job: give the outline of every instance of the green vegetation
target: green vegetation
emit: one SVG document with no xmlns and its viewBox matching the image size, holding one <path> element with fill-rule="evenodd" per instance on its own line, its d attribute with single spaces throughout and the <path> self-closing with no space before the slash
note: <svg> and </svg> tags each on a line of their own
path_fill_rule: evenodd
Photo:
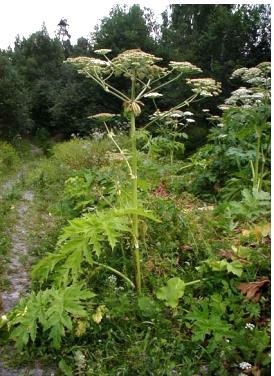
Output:
<svg viewBox="0 0 274 376">
<path fill-rule="evenodd" d="M 24 250 L 20 266 L 29 273 L 30 283 L 19 302 L 0 317 L 0 340 L 8 367 L 28 364 L 29 370 L 38 358 L 43 368 L 54 368 L 57 375 L 151 375 L 155 376 L 180 375 L 245 375 L 262 376 L 270 374 L 270 67 L 267 61 L 267 35 L 263 35 L 254 48 L 254 31 L 264 30 L 268 10 L 266 6 L 198 5 L 172 5 L 170 18 L 165 13 L 161 33 L 154 27 L 152 14 L 135 5 L 128 10 L 117 5 L 94 31 L 92 44 L 63 45 L 56 39 L 51 41 L 45 29 L 17 43 L 9 64 L 16 65 L 30 95 L 31 111 L 28 116 L 32 127 L 31 143 L 13 132 L 14 121 L 9 120 L 11 133 L 2 128 L 5 140 L 0 142 L 0 179 L 2 190 L 0 201 L 0 292 L 13 292 L 8 270 L 14 250 L 18 219 L 24 238 Z M 209 127 L 208 134 L 197 141 L 191 132 L 196 127 Z M 139 26 L 129 35 L 128 28 L 134 18 Z M 242 30 L 242 40 L 233 41 L 235 30 Z M 24 192 L 31 192 L 33 199 L 24 205 Z M 62 137 L 75 133 L 66 141 L 54 138 L 62 130 Z M 209 42 L 216 45 L 216 50 L 207 52 Z M 28 54 L 32 56 L 39 64 L 29 63 Z M 243 67 L 243 56 L 250 61 L 247 67 Z M 187 50 L 181 51 L 181 43 L 187 42 Z M 184 56 L 197 65 L 181 60 Z M 34 40 L 42 49 L 33 48 Z M 200 51 L 206 51 L 199 63 Z"/>
</svg>

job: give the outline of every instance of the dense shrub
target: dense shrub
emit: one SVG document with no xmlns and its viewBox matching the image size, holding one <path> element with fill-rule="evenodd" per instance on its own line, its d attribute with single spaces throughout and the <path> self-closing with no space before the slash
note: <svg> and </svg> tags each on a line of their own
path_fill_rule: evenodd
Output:
<svg viewBox="0 0 274 376">
<path fill-rule="evenodd" d="M 0 176 L 5 174 L 10 171 L 14 170 L 14 168 L 18 165 L 19 161 L 19 157 L 17 152 L 13 146 L 6 142 L 0 142 Z"/>
<path fill-rule="evenodd" d="M 60 164 L 64 164 L 73 169 L 77 170 L 83 168 L 90 168 L 96 165 L 101 165 L 106 162 L 107 158 L 106 153 L 109 149 L 109 144 L 108 140 L 101 140 L 96 142 L 92 142 L 89 140 L 84 140 L 76 138 L 66 142 L 55 145 L 52 150 L 53 152 L 53 159 L 59 161 Z"/>
</svg>

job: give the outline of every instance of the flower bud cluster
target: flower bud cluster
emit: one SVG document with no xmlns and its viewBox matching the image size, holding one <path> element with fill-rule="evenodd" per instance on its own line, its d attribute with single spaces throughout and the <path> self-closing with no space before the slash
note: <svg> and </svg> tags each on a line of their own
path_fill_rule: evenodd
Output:
<svg viewBox="0 0 274 376">
<path fill-rule="evenodd" d="M 193 92 L 198 94 L 202 96 L 209 97 L 215 96 L 220 94 L 221 90 L 221 84 L 213 79 L 211 78 L 197 78 L 195 79 L 187 79 L 187 84 L 193 87 L 192 90 Z"/>
<path fill-rule="evenodd" d="M 169 64 L 169 66 L 173 69 L 183 73 L 188 74 L 199 73 L 203 71 L 198 67 L 194 65 L 189 62 L 185 61 L 186 62 L 181 62 L 171 61 Z"/>
</svg>

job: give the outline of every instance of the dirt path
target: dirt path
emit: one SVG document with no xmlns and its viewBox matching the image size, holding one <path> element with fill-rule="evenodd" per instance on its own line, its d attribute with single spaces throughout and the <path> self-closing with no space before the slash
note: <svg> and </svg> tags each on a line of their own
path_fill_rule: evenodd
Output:
<svg viewBox="0 0 274 376">
<path fill-rule="evenodd" d="M 21 201 L 16 210 L 17 212 L 17 220 L 12 233 L 11 238 L 10 263 L 7 272 L 7 279 L 10 286 L 9 290 L 2 293 L 2 301 L 3 313 L 10 311 L 15 306 L 19 299 L 27 290 L 29 283 L 28 273 L 25 269 L 24 263 L 24 256 L 27 256 L 28 252 L 28 248 L 26 236 L 27 236 L 27 232 L 25 220 L 25 216 L 30 204 L 33 199 L 33 193 L 30 191 L 26 191 L 23 195 Z"/>
<path fill-rule="evenodd" d="M 25 295 L 28 289 L 30 280 L 28 271 L 26 265 L 26 261 L 30 250 L 28 242 L 28 231 L 31 225 L 30 223 L 27 223 L 26 219 L 28 211 L 34 198 L 33 192 L 27 189 L 22 195 L 22 197 L 14 209 L 16 213 L 16 221 L 10 237 L 11 241 L 11 246 L 9 254 L 10 261 L 6 273 L 6 278 L 9 283 L 9 288 L 1 294 L 2 302 L 2 308 L 1 315 L 7 313 L 14 307 L 21 297 Z M 31 367 L 32 368 L 26 367 L 18 369 L 6 367 L 4 359 L 8 357 L 11 361 L 14 350 L 10 346 L 6 346 L 0 349 L 0 376 L 25 376 L 29 375 L 36 376 L 53 376 L 56 374 L 51 370 L 42 370 L 38 363 Z M 1 192 L 2 196 L 8 194 L 12 189 L 20 180 L 22 174 L 26 172 L 26 168 L 25 170 L 19 172 L 2 186 Z"/>
</svg>

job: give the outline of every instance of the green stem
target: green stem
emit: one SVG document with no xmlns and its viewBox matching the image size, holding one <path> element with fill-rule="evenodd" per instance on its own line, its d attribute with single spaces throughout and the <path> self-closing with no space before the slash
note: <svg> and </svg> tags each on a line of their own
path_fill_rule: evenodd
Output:
<svg viewBox="0 0 274 376">
<path fill-rule="evenodd" d="M 120 148 L 119 144 L 115 141 L 114 136 L 114 135 L 109 129 L 107 126 L 108 125 L 104 122 L 105 127 L 107 131 L 108 136 L 114 144 L 120 153 L 128 168 L 130 177 L 134 176 L 133 175 L 131 167 L 125 155 L 124 151 Z"/>
<path fill-rule="evenodd" d="M 180 73 L 172 79 L 156 87 L 151 89 L 147 94 L 152 93 L 150 92 L 154 92 L 163 87 L 166 86 L 175 81 L 180 77 L 182 76 L 182 73 Z"/>
<path fill-rule="evenodd" d="M 137 154 L 136 137 L 135 116 L 133 112 L 131 112 L 130 121 L 131 128 L 130 131 L 132 150 L 132 163 L 131 161 L 132 169 L 132 206 L 134 209 L 138 209 L 138 204 L 137 181 Z M 132 230 L 134 251 L 135 269 L 135 275 L 137 294 L 140 295 L 141 293 L 141 275 L 140 256 L 139 243 L 138 220 L 138 215 L 133 213 L 132 218 Z M 132 78 L 132 83 L 131 100 L 134 101 L 135 99 L 135 83 L 136 85 L 135 74 Z"/>
<path fill-rule="evenodd" d="M 202 281 L 207 280 L 205 279 L 197 279 L 199 280 L 195 280 L 190 282 L 185 283 L 185 286 L 188 286 L 196 284 L 201 282 Z"/>
<path fill-rule="evenodd" d="M 107 265 L 94 261 L 93 260 L 93 264 L 97 265 L 109 270 L 118 275 L 129 283 L 132 288 L 135 288 L 135 285 L 134 284 L 129 278 L 119 271 Z"/>
<path fill-rule="evenodd" d="M 94 75 L 88 74 L 86 75 L 91 78 L 100 85 L 103 89 L 124 102 L 125 100 L 129 100 L 129 98 L 123 94 L 123 93 L 119 91 L 108 84 L 106 84 L 98 75 Z M 115 91 L 119 93 L 119 94 L 116 93 L 110 90 L 109 89 L 110 88 L 111 88 L 115 89 Z M 106 90 L 106 88 L 107 86 L 108 88 L 108 90 Z"/>
<path fill-rule="evenodd" d="M 249 161 L 250 163 L 252 175 L 252 181 L 254 182 L 255 177 L 255 173 L 253 161 L 251 160 Z M 253 184 L 254 186 L 254 183 Z"/>
<path fill-rule="evenodd" d="M 258 187 L 258 190 L 261 191 L 262 187 L 263 180 L 264 176 L 264 168 L 266 160 L 264 153 L 263 148 L 261 149 L 262 161 L 261 167 L 260 178 L 260 183 Z"/>
<path fill-rule="evenodd" d="M 257 137 L 256 156 L 255 164 L 254 169 L 254 173 L 253 188 L 259 189 L 259 165 L 260 157 L 261 139 L 261 130 L 257 127 L 255 127 L 255 129 Z"/>
<path fill-rule="evenodd" d="M 174 154 L 174 150 L 172 149 L 170 152 L 170 162 L 172 166 L 173 164 Z"/>
<path fill-rule="evenodd" d="M 189 98 L 186 100 L 185 100 L 169 110 L 164 114 L 163 115 L 156 118 L 152 120 L 143 127 L 142 129 L 145 129 L 154 123 L 158 121 L 163 119 L 171 114 L 172 112 L 177 110 L 185 106 L 189 106 L 190 103 L 196 98 L 198 94 L 195 94 Z"/>
</svg>

